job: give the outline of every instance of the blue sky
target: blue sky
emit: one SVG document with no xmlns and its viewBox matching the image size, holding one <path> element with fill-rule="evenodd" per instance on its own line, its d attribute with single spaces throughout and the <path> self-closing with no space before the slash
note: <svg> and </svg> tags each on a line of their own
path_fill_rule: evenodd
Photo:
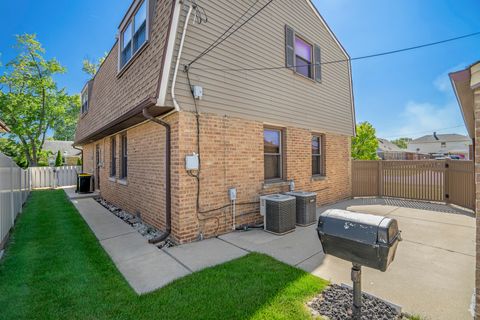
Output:
<svg viewBox="0 0 480 320">
<path fill-rule="evenodd" d="M 480 36 L 425 49 L 367 60 L 353 61 L 353 72 L 357 121 L 370 121 L 376 128 L 380 137 L 394 138 L 400 136 L 418 136 L 435 131 L 444 133 L 451 132 L 465 133 L 462 118 L 447 76 L 448 72 L 465 67 L 480 59 Z M 314 0 L 315 4 L 348 52 L 353 57 L 411 46 L 480 31 L 480 0 L 408 0 L 396 1 L 374 0 Z M 81 71 L 81 61 L 85 58 L 98 58 L 111 49 L 118 25 L 131 0 L 85 0 L 79 1 L 51 0 L 45 1 L 18 0 L 0 2 L 0 59 L 4 64 L 16 54 L 11 48 L 15 34 L 36 33 L 46 49 L 48 57 L 55 57 L 69 70 L 66 74 L 58 77 L 58 83 L 72 93 L 80 91 L 87 78 Z"/>
</svg>

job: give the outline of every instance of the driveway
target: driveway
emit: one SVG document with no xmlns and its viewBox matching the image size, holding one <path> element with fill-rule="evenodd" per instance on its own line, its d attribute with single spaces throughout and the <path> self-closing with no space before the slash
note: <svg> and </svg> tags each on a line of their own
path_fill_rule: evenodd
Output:
<svg viewBox="0 0 480 320">
<path fill-rule="evenodd" d="M 422 316 L 428 319 L 472 319 L 469 311 L 475 280 L 475 219 L 471 214 L 449 206 L 410 201 L 383 199 L 353 199 L 318 209 L 317 214 L 331 208 L 337 208 L 366 213 L 388 216 L 398 220 L 404 241 L 400 243 L 395 260 L 385 273 L 367 268 L 363 268 L 363 291 L 383 298 L 403 307 L 404 311 Z M 277 236 L 258 230 L 232 233 L 221 236 L 220 239 L 244 250 L 262 252 L 333 282 L 350 284 L 350 263 L 331 256 L 324 256 L 314 226 L 309 226 L 283 236 Z"/>
</svg>

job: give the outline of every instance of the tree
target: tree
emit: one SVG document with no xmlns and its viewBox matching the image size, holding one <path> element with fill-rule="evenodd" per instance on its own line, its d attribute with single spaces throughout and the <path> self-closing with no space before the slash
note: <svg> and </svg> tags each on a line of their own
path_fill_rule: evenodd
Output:
<svg viewBox="0 0 480 320">
<path fill-rule="evenodd" d="M 374 160 L 378 159 L 377 153 L 378 145 L 378 140 L 376 137 L 376 132 L 374 128 L 370 123 L 366 122 L 362 122 L 356 126 L 356 136 L 352 140 L 352 158 L 359 160 Z"/>
<path fill-rule="evenodd" d="M 109 53 L 105 53 L 103 57 L 99 58 L 97 62 L 93 61 L 89 59 L 84 59 L 82 62 L 82 71 L 86 73 L 92 77 L 93 78 L 97 72 L 102 63 L 104 62 L 108 54 Z"/>
<path fill-rule="evenodd" d="M 65 72 L 65 68 L 55 59 L 45 60 L 45 51 L 40 42 L 36 39 L 36 35 L 25 34 L 16 37 L 17 42 L 15 47 L 18 51 L 18 55 L 13 60 L 6 64 L 6 68 L 4 74 L 0 76 L 0 116 L 10 128 L 11 132 L 8 136 L 10 143 L 17 144 L 19 149 L 24 155 L 29 166 L 39 165 L 42 160 L 42 149 L 47 133 L 52 129 L 59 129 L 66 113 L 67 106 L 71 106 L 72 98 L 62 89 L 58 89 L 54 76 Z"/>
<path fill-rule="evenodd" d="M 402 138 L 397 139 L 390 141 L 393 143 L 399 147 L 399 148 L 403 149 L 407 149 L 408 143 L 408 142 L 412 141 L 412 138 L 408 138 L 404 137 Z"/>
<path fill-rule="evenodd" d="M 65 112 L 61 118 L 57 119 L 53 128 L 54 130 L 54 134 L 53 139 L 56 140 L 66 141 L 70 141 L 74 140 L 76 127 L 79 113 L 81 108 L 80 95 L 75 95 L 67 97 L 67 102 L 65 106 Z"/>
<path fill-rule="evenodd" d="M 61 154 L 60 150 L 58 150 L 57 153 L 55 161 L 55 167 L 59 167 L 63 165 L 64 161 L 63 163 L 63 158 Z"/>
</svg>

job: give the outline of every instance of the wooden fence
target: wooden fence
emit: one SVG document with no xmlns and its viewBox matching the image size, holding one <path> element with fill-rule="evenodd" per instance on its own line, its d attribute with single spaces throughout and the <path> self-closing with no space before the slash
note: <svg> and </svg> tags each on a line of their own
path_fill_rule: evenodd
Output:
<svg viewBox="0 0 480 320">
<path fill-rule="evenodd" d="M 9 234 L 10 229 L 12 228 L 18 215 L 22 210 L 23 205 L 27 199 L 30 191 L 30 182 L 28 170 L 24 170 L 17 166 L 14 161 L 0 152 L 0 249 L 2 248 Z"/>
<path fill-rule="evenodd" d="M 474 161 L 452 160 L 430 160 L 408 161 L 363 161 L 355 160 L 352 164 L 352 193 L 354 197 L 371 196 L 392 197 L 450 203 L 474 210 L 475 204 Z"/>
<path fill-rule="evenodd" d="M 70 186 L 76 185 L 77 173 L 81 171 L 81 166 L 64 166 L 62 167 L 33 167 L 29 168 L 31 176 L 31 180 L 32 188 L 52 188 Z"/>
</svg>

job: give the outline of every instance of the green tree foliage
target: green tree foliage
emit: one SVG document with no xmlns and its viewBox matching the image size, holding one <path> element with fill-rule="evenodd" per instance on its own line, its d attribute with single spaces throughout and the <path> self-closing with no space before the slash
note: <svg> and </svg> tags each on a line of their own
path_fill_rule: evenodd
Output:
<svg viewBox="0 0 480 320">
<path fill-rule="evenodd" d="M 77 160 L 77 166 L 81 166 L 82 164 L 82 160 L 83 159 L 79 158 Z"/>
<path fill-rule="evenodd" d="M 378 159 L 377 153 L 378 145 L 378 140 L 376 137 L 376 132 L 373 126 L 368 122 L 363 122 L 356 125 L 356 137 L 352 138 L 352 158 L 359 160 L 374 160 Z"/>
<path fill-rule="evenodd" d="M 17 42 L 15 46 L 18 52 L 17 56 L 11 61 L 6 64 L 4 74 L 0 76 L 0 116 L 11 129 L 11 133 L 7 135 L 11 144 L 16 144 L 19 151 L 23 153 L 29 166 L 35 166 L 43 164 L 44 153 L 42 149 L 48 131 L 62 128 L 65 115 L 75 99 L 68 95 L 64 89 L 59 89 L 53 77 L 66 71 L 56 59 L 45 60 L 45 51 L 34 34 L 26 34 L 15 37 Z"/>
<path fill-rule="evenodd" d="M 93 78 L 97 72 L 102 63 L 104 62 L 108 54 L 109 53 L 105 53 L 103 57 L 99 58 L 97 62 L 93 61 L 89 59 L 84 59 L 82 62 L 82 71 L 89 75 Z"/>
<path fill-rule="evenodd" d="M 403 138 L 396 139 L 391 141 L 393 143 L 399 147 L 399 148 L 403 149 L 407 149 L 408 143 L 409 142 L 413 140 L 410 138 L 403 137 Z"/>
<path fill-rule="evenodd" d="M 61 154 L 60 150 L 58 150 L 55 161 L 55 166 L 58 167 L 63 166 L 64 160 L 63 162 L 63 158 Z"/>
<path fill-rule="evenodd" d="M 70 141 L 74 141 L 76 127 L 81 105 L 80 99 L 80 95 L 74 95 L 67 97 L 67 102 L 65 106 L 65 112 L 61 118 L 57 119 L 53 128 L 54 129 L 54 133 L 53 140 Z"/>
</svg>

